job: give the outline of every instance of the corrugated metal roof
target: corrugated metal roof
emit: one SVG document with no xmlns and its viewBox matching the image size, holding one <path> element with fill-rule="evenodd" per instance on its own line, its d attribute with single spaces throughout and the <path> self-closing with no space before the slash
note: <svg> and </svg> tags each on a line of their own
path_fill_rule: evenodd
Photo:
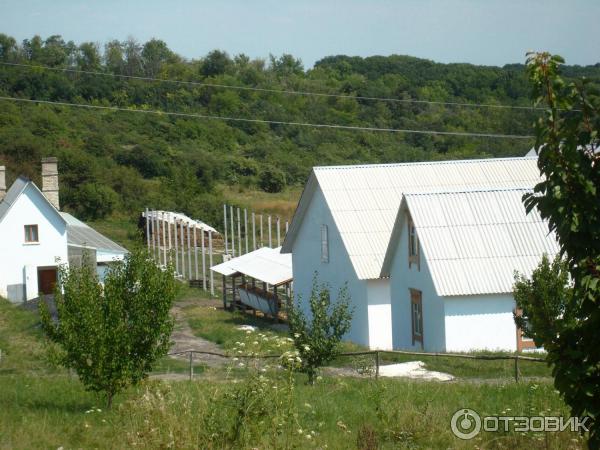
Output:
<svg viewBox="0 0 600 450">
<path fill-rule="evenodd" d="M 416 227 L 424 258 L 427 263 L 439 296 L 503 293 L 513 292 L 515 270 L 529 276 L 539 263 L 544 252 L 552 258 L 559 250 L 555 235 L 549 232 L 548 224 L 540 216 L 537 210 L 526 213 L 521 197 L 530 189 L 503 189 L 478 191 L 404 194 L 403 210 L 408 210 Z"/>
<path fill-rule="evenodd" d="M 401 200 L 404 192 L 426 192 L 448 190 L 464 190 L 490 188 L 532 187 L 541 180 L 536 158 L 504 158 L 500 159 L 471 160 L 348 166 L 314 167 L 313 173 L 323 193 L 359 280 L 379 278 L 387 248 Z M 303 195 L 289 232 L 284 245 L 284 251 L 289 252 L 305 211 L 314 191 L 314 186 L 307 195 Z"/>
<path fill-rule="evenodd" d="M 292 280 L 292 259 L 291 254 L 281 254 L 281 247 L 273 249 L 268 247 L 264 247 L 254 251 L 232 259 L 212 267 L 211 270 L 226 276 L 230 276 L 236 273 L 240 273 L 275 286 L 288 282 Z"/>
<path fill-rule="evenodd" d="M 100 252 L 123 253 L 127 253 L 127 250 L 121 246 L 79 220 L 70 214 L 65 212 L 60 212 L 60 214 L 67 223 L 67 237 L 68 245 L 93 248 Z"/>
<path fill-rule="evenodd" d="M 217 230 L 209 225 L 199 220 L 195 220 L 182 213 L 168 211 L 156 210 L 157 211 L 151 210 L 148 215 L 152 218 L 156 218 L 160 221 L 167 221 L 172 224 L 178 222 L 183 222 L 191 226 L 195 225 L 197 229 L 206 231 L 210 231 L 216 234 L 219 234 Z M 142 217 L 145 217 L 146 213 L 142 211 Z"/>
</svg>

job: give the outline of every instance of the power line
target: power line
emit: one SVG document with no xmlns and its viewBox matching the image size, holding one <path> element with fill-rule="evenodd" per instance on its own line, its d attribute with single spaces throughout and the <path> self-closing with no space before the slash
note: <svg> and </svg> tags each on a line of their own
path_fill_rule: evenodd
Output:
<svg viewBox="0 0 600 450">
<path fill-rule="evenodd" d="M 453 102 L 434 101 L 413 99 L 403 99 L 380 97 L 361 96 L 288 90 L 229 85 L 213 83 L 199 82 L 178 80 L 159 78 L 118 74 L 96 71 L 91 71 L 69 68 L 60 68 L 38 65 L 34 65 L 18 63 L 0 62 L 0 65 L 27 68 L 33 68 L 45 70 L 83 74 L 104 76 L 116 78 L 131 79 L 145 81 L 154 81 L 170 83 L 180 85 L 187 85 L 246 91 L 253 91 L 291 95 L 349 99 L 372 101 L 378 101 L 409 104 L 420 104 L 463 107 L 480 108 L 510 109 L 535 111 L 545 109 L 540 107 L 496 104 Z"/>
<path fill-rule="evenodd" d="M 261 119 L 255 119 L 220 116 L 191 113 L 174 112 L 154 110 L 142 110 L 125 108 L 113 106 L 107 106 L 73 103 L 43 100 L 30 99 L 0 96 L 0 100 L 18 102 L 42 104 L 114 111 L 131 112 L 160 115 L 217 120 L 232 122 L 257 123 L 277 125 L 284 125 L 304 127 L 365 131 L 433 135 L 490 138 L 513 139 L 530 139 L 534 136 L 523 135 L 479 133 L 444 131 L 422 130 L 367 127 L 329 124 L 318 124 L 314 123 L 281 121 Z"/>
</svg>

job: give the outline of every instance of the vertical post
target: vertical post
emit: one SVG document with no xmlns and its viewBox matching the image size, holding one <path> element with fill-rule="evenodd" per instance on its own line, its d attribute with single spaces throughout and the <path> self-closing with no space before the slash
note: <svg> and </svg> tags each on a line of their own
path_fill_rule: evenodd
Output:
<svg viewBox="0 0 600 450">
<path fill-rule="evenodd" d="M 151 220 L 150 227 L 152 246 L 151 251 L 152 249 L 152 259 L 156 260 L 155 259 L 156 248 L 155 243 L 155 236 L 154 221 L 153 217 L 149 220 Z M 153 210 L 150 211 L 151 215 L 153 216 Z"/>
<path fill-rule="evenodd" d="M 163 258 L 164 266 L 166 267 L 168 263 L 167 260 L 167 246 L 166 239 L 165 218 L 165 214 L 163 211 L 161 214 L 162 231 L 163 251 Z"/>
<path fill-rule="evenodd" d="M 174 249 L 175 265 L 176 275 L 179 276 L 179 259 L 178 238 L 178 221 L 176 216 L 175 215 L 173 219 L 174 245 Z"/>
<path fill-rule="evenodd" d="M 172 245 L 171 226 L 171 214 L 167 212 L 167 223 L 168 243 L 168 248 L 169 260 L 170 258 L 172 263 L 172 252 L 171 254 L 172 249 Z"/>
<path fill-rule="evenodd" d="M 239 250 L 238 255 L 242 256 L 242 248 L 241 229 L 241 218 L 240 209 L 238 206 L 237 211 L 237 222 L 238 242 L 238 248 Z"/>
<path fill-rule="evenodd" d="M 281 245 L 281 241 L 280 224 L 280 219 L 281 218 L 277 217 L 277 246 L 280 247 Z"/>
<path fill-rule="evenodd" d="M 194 254 L 195 280 L 198 280 L 199 278 L 198 255 L 197 236 L 197 230 L 196 223 L 194 223 L 193 226 L 193 238 Z"/>
<path fill-rule="evenodd" d="M 186 227 L 187 231 L 187 237 L 188 257 L 188 266 L 189 280 L 193 279 L 192 270 L 192 258 L 191 247 L 190 224 L 188 220 Z"/>
<path fill-rule="evenodd" d="M 248 221 L 247 210 L 245 207 L 244 212 L 244 225 L 245 245 L 245 252 L 248 253 L 249 251 L 249 244 Z"/>
<path fill-rule="evenodd" d="M 285 234 L 287 235 L 289 228 L 289 223 L 287 220 L 285 223 Z"/>
<path fill-rule="evenodd" d="M 159 266 L 161 263 L 161 255 L 160 240 L 161 232 L 160 227 L 160 223 L 158 211 L 154 211 L 155 226 L 156 236 L 156 241 L 157 259 Z"/>
<path fill-rule="evenodd" d="M 228 238 L 227 219 L 227 205 L 225 204 L 223 205 L 224 223 L 224 232 L 225 254 L 229 254 L 228 245 Z"/>
<path fill-rule="evenodd" d="M 222 291 L 223 301 L 223 305 L 224 309 L 227 309 L 227 302 L 226 283 L 226 279 L 225 275 L 222 275 L 222 287 L 223 293 Z"/>
<path fill-rule="evenodd" d="M 252 212 L 252 232 L 253 250 L 255 250 L 257 249 L 256 242 L 256 229 L 255 214 L 256 213 Z"/>
<path fill-rule="evenodd" d="M 206 259 L 205 238 L 205 233 L 203 229 L 202 231 L 202 237 L 201 241 L 202 253 L 202 268 L 203 284 L 203 288 L 206 292 L 207 289 L 206 270 Z"/>
<path fill-rule="evenodd" d="M 150 245 L 151 247 L 150 238 L 150 229 L 149 214 L 149 210 L 147 207 L 145 210 L 145 214 L 146 234 L 146 238 L 147 242 L 148 252 L 150 252 Z"/>
<path fill-rule="evenodd" d="M 272 228 L 271 217 L 269 214 L 267 222 L 268 224 L 268 240 L 269 248 L 272 248 Z"/>
<path fill-rule="evenodd" d="M 515 382 L 519 383 L 519 368 L 518 361 L 519 363 L 519 358 L 518 354 L 516 354 L 514 360 L 514 370 Z"/>
<path fill-rule="evenodd" d="M 191 382 L 193 378 L 193 351 L 190 351 L 189 358 L 189 378 Z"/>
<path fill-rule="evenodd" d="M 232 257 L 235 257 L 235 243 L 234 222 L 234 213 L 233 206 L 230 205 L 230 220 L 231 240 L 231 251 Z"/>
<path fill-rule="evenodd" d="M 263 245 L 264 240 L 263 237 L 263 216 L 261 213 L 260 218 L 260 243 L 259 247 L 262 247 Z"/>
<path fill-rule="evenodd" d="M 211 268 L 213 265 L 213 256 L 212 235 L 212 231 L 210 230 L 208 231 L 209 239 L 209 262 Z M 210 285 L 211 295 L 214 296 L 214 285 L 213 272 L 214 271 L 210 270 Z"/>
<path fill-rule="evenodd" d="M 185 245 L 184 226 L 184 222 L 182 219 L 180 222 L 180 233 L 181 255 L 181 272 L 182 278 L 186 279 L 185 278 L 186 273 L 185 264 Z"/>
</svg>

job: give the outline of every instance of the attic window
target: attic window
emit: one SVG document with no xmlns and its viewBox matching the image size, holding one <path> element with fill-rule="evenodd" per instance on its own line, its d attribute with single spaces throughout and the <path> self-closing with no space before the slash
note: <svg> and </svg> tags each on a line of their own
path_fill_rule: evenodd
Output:
<svg viewBox="0 0 600 450">
<path fill-rule="evenodd" d="M 418 238 L 415 225 L 411 217 L 409 215 L 408 220 L 408 239 L 409 269 L 414 263 L 417 267 L 420 271 L 419 250 L 419 245 Z"/>
<path fill-rule="evenodd" d="M 328 229 L 327 225 L 323 224 L 321 227 L 321 262 L 326 263 L 330 262 L 329 261 L 329 257 L 328 238 Z"/>
<path fill-rule="evenodd" d="M 38 225 L 25 225 L 24 230 L 25 228 L 25 242 L 28 243 L 38 243 L 39 241 L 38 229 Z"/>
</svg>

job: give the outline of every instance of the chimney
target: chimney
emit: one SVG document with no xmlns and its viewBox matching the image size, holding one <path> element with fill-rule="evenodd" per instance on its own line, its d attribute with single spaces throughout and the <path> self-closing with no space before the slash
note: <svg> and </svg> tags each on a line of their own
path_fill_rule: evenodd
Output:
<svg viewBox="0 0 600 450">
<path fill-rule="evenodd" d="M 46 197 L 58 211 L 60 209 L 59 200 L 59 193 L 58 170 L 57 166 L 58 162 L 58 158 L 53 157 L 42 158 L 42 191 Z"/>
<path fill-rule="evenodd" d="M 5 166 L 0 166 L 0 202 L 2 202 L 6 194 L 6 170 Z"/>
</svg>

